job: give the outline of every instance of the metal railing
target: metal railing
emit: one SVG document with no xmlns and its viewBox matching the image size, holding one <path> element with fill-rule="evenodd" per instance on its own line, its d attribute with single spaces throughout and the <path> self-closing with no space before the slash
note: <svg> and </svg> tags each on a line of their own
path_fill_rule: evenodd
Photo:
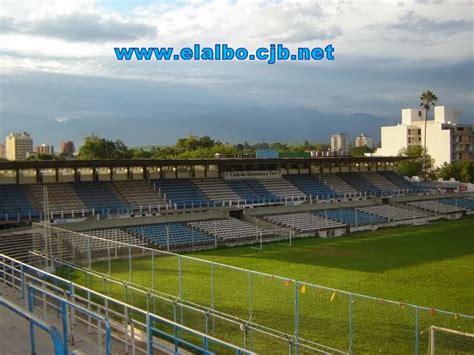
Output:
<svg viewBox="0 0 474 355">
<path fill-rule="evenodd" d="M 52 305 L 53 309 L 59 310 L 64 318 L 63 309 L 73 308 L 81 310 L 96 309 L 96 319 L 109 322 L 111 328 L 102 329 L 90 321 L 89 317 L 93 316 L 94 312 L 87 312 L 86 317 L 72 317 L 76 320 L 84 323 L 90 328 L 95 326 L 98 332 L 104 331 L 106 339 L 109 333 L 115 339 L 123 343 L 125 352 L 153 354 L 153 348 L 160 348 L 172 353 L 180 353 L 184 349 L 192 349 L 204 354 L 211 354 L 220 351 L 245 355 L 253 352 L 214 337 L 209 334 L 203 333 L 145 310 L 136 307 L 41 269 L 37 268 L 4 255 L 0 253 L 0 283 L 17 290 L 23 295 L 28 294 L 29 304 L 32 305 L 35 293 L 41 293 L 59 301 L 60 306 Z M 56 341 L 61 346 L 59 354 L 66 354 L 63 344 L 67 341 L 67 337 L 62 340 L 60 335 Z M 49 304 L 43 301 L 44 308 Z M 69 307 L 64 307 L 65 303 Z"/>
<path fill-rule="evenodd" d="M 166 298 L 174 301 L 178 308 L 193 307 L 207 313 L 225 318 L 229 324 L 249 324 L 249 333 L 256 338 L 265 333 L 275 341 L 280 337 L 286 340 L 281 342 L 294 350 L 304 345 L 321 349 L 327 348 L 344 349 L 348 352 L 363 348 L 365 341 L 374 339 L 383 346 L 400 346 L 407 351 L 419 353 L 422 347 L 419 342 L 426 340 L 420 332 L 427 324 L 442 326 L 455 322 L 457 327 L 474 327 L 474 316 L 425 307 L 399 301 L 388 300 L 301 281 L 284 277 L 213 262 L 189 256 L 106 240 L 81 233 L 66 231 L 60 238 L 65 241 L 69 239 L 101 239 L 111 246 L 105 254 L 93 256 L 91 252 L 81 255 L 77 254 L 71 262 L 55 259 L 56 263 L 68 266 L 72 273 L 78 272 L 88 282 L 93 282 L 87 278 L 92 277 L 95 285 L 106 279 L 105 284 L 120 286 L 120 297 L 130 300 L 130 294 L 135 294 L 136 306 L 147 308 L 151 299 L 160 300 Z M 271 317 L 285 316 L 275 327 L 273 320 L 264 316 L 265 301 L 278 299 L 280 309 L 288 309 L 288 313 Z M 150 262 L 148 278 L 136 280 L 133 273 L 136 268 L 143 270 L 144 262 Z M 196 294 L 188 290 L 194 290 L 192 273 L 198 272 L 205 286 Z M 316 339 L 317 330 L 328 333 L 323 345 Z M 123 252 L 113 256 L 109 250 L 119 246 Z M 52 265 L 51 261 L 55 256 L 45 252 L 44 259 Z M 224 300 L 235 297 L 234 304 L 230 309 Z M 169 269 L 159 269 L 161 263 L 169 264 Z M 257 340 L 249 348 L 259 350 Z M 396 328 L 397 336 L 391 336 L 389 332 Z M 170 285 L 157 282 L 165 278 Z M 95 265 L 96 258 L 103 260 Z M 314 318 L 315 309 L 319 317 Z M 237 332 L 236 338 L 243 335 Z M 171 278 L 165 274 L 176 275 Z"/>
<path fill-rule="evenodd" d="M 44 331 L 49 334 L 54 350 L 54 355 L 63 355 L 67 353 L 63 347 L 63 341 L 58 330 L 54 326 L 50 326 L 30 312 L 19 308 L 17 304 L 10 301 L 1 296 L 0 297 L 0 305 L 5 307 L 28 321 L 30 325 L 30 340 L 31 354 L 36 354 L 37 345 L 34 330 L 34 326 Z"/>
<path fill-rule="evenodd" d="M 53 293 L 31 284 L 27 285 L 28 312 L 34 313 L 35 300 L 39 292 L 44 298 L 48 297 L 56 301 L 61 315 L 63 332 L 62 336 L 63 340 L 63 348 L 65 353 L 68 354 L 69 334 L 69 330 L 71 325 L 69 320 L 70 318 L 68 314 L 76 312 L 71 312 L 71 310 L 77 311 L 88 316 L 88 321 L 90 324 L 91 318 L 95 319 L 98 323 L 103 323 L 105 331 L 105 352 L 102 351 L 102 346 L 99 346 L 99 354 L 111 355 L 111 329 L 110 322 L 104 317 L 64 298 L 64 296 L 58 296 Z M 98 330 L 98 344 L 102 344 L 102 329 L 97 326 Z M 66 297 L 70 296 L 67 292 Z M 25 287 L 25 283 L 23 283 L 23 287 Z"/>
</svg>

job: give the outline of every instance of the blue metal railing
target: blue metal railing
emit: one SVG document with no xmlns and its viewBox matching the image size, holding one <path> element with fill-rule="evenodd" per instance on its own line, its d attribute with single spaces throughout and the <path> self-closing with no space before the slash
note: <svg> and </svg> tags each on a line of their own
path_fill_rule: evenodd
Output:
<svg viewBox="0 0 474 355">
<path fill-rule="evenodd" d="M 36 327 L 46 332 L 50 335 L 54 350 L 54 355 L 62 355 L 67 354 L 67 350 L 63 347 L 63 340 L 58 330 L 53 326 L 48 325 L 40 319 L 30 312 L 19 308 L 17 304 L 11 302 L 0 296 L 0 305 L 4 306 L 13 312 L 30 322 L 30 334 L 31 354 L 36 354 L 36 342 L 35 338 L 34 327 Z M 66 338 L 65 342 L 68 340 Z"/>
<path fill-rule="evenodd" d="M 67 354 L 67 316 L 69 307 L 83 311 L 92 317 L 102 320 L 108 319 L 89 311 L 76 303 L 70 301 L 49 291 L 31 284 L 33 282 L 57 290 L 61 293 L 65 291 L 73 300 L 78 300 L 78 292 L 87 294 L 87 301 L 90 302 L 91 298 L 100 299 L 99 303 L 94 303 L 96 306 L 100 304 L 119 306 L 124 308 L 127 314 L 131 312 L 146 319 L 152 319 L 153 322 L 143 324 L 147 342 L 147 354 L 152 355 L 154 347 L 161 346 L 163 349 L 163 343 L 158 344 L 156 336 L 173 344 L 172 353 L 178 354 L 185 348 L 204 354 L 214 354 L 208 350 L 208 343 L 227 352 L 244 355 L 253 355 L 253 352 L 216 338 L 208 334 L 187 327 L 174 321 L 164 318 L 95 291 L 28 264 L 2 254 L 0 254 L 0 263 L 1 269 L 0 278 L 5 283 L 20 290 L 22 296 L 28 296 L 29 309 L 33 310 L 34 293 L 40 292 L 59 301 L 61 305 L 59 309 L 62 315 L 64 340 L 58 332 L 55 339 L 59 339 L 60 351 L 54 354 Z M 173 332 L 165 332 L 156 328 L 156 324 L 171 328 Z M 186 339 L 184 333 L 195 339 L 201 339 L 198 343 Z M 105 314 L 112 313 L 119 316 L 112 308 L 105 308 Z M 128 338 L 128 325 L 125 329 L 125 338 Z M 111 354 L 110 347 L 107 347 L 106 354 Z M 118 339 L 123 335 L 116 332 Z M 119 332 L 124 331 L 113 328 Z M 112 331 L 109 324 L 110 333 Z M 33 317 L 31 313 L 27 312 Z"/>
<path fill-rule="evenodd" d="M 77 310 L 100 322 L 103 322 L 105 327 L 105 355 L 111 355 L 111 329 L 110 322 L 106 318 L 79 305 L 56 295 L 50 292 L 33 285 L 28 285 L 28 309 L 32 314 L 34 310 L 34 301 L 36 293 L 40 293 L 49 297 L 55 300 L 59 303 L 59 309 L 61 314 L 63 330 L 63 347 L 66 354 L 68 353 L 68 342 L 69 336 L 68 332 L 69 326 L 68 312 L 70 308 Z M 68 295 L 72 294 L 69 290 Z"/>
</svg>

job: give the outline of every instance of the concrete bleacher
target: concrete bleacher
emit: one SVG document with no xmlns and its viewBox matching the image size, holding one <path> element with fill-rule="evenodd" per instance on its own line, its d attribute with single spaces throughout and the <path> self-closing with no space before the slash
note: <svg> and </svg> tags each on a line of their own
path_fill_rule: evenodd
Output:
<svg viewBox="0 0 474 355">
<path fill-rule="evenodd" d="M 364 179 L 365 179 L 371 184 L 381 191 L 395 191 L 399 190 L 398 186 L 394 184 L 390 181 L 381 175 L 376 172 L 366 172 L 361 174 Z"/>
<path fill-rule="evenodd" d="M 65 183 L 58 183 L 56 184 L 36 184 L 28 185 L 29 190 L 38 205 L 43 209 L 44 207 L 44 187 L 46 187 L 50 211 L 79 211 L 87 208 L 85 204 L 81 200 L 72 187 L 73 184 Z"/>
<path fill-rule="evenodd" d="M 136 181 L 120 181 L 112 182 L 116 190 L 120 195 L 130 206 L 135 207 L 143 206 L 146 207 L 156 205 L 163 205 L 167 202 L 155 191 L 153 187 L 149 182 L 142 180 Z"/>
<path fill-rule="evenodd" d="M 211 179 L 204 179 L 194 180 L 193 182 L 206 198 L 213 201 L 221 202 L 238 201 L 242 199 L 236 192 L 221 179 L 215 178 Z"/>
<path fill-rule="evenodd" d="M 319 210 L 311 212 L 317 215 L 324 218 L 329 218 L 335 221 L 352 226 L 373 225 L 377 224 L 386 223 L 387 219 L 383 217 L 355 208 L 341 208 L 337 209 Z"/>
<path fill-rule="evenodd" d="M 261 235 L 267 235 L 271 232 L 262 229 L 244 221 L 233 218 L 227 218 L 223 219 L 218 219 L 197 221 L 189 222 L 188 225 L 201 231 L 206 234 L 211 235 L 223 241 L 258 238 Z"/>
<path fill-rule="evenodd" d="M 115 242 L 124 243 L 132 245 L 143 246 L 146 244 L 143 239 L 119 228 L 112 228 L 108 229 L 86 230 L 81 232 L 82 233 L 89 236 L 99 237 L 97 238 L 89 238 L 85 236 L 77 235 L 67 239 L 71 244 L 75 248 L 79 251 L 82 252 L 88 251 L 90 246 L 91 251 L 104 250 L 111 248 L 126 248 L 126 245 L 121 245 L 117 243 L 112 243 Z M 59 234 L 66 235 L 66 231 Z"/>
<path fill-rule="evenodd" d="M 82 182 L 78 183 L 71 183 L 70 185 L 78 197 L 87 209 L 94 209 L 99 212 L 102 210 L 110 210 L 114 212 L 125 211 L 128 207 L 126 203 L 120 199 L 118 192 L 114 191 L 112 184 L 108 182 Z"/>
<path fill-rule="evenodd" d="M 258 203 L 261 198 L 251 187 L 246 184 L 244 180 L 229 180 L 231 181 L 226 181 L 226 184 L 234 190 L 240 197 L 242 199 L 248 203 Z"/>
<path fill-rule="evenodd" d="M 247 179 L 241 181 L 251 188 L 258 197 L 260 201 L 279 201 L 282 199 L 281 198 L 270 191 L 259 181 L 261 180 L 253 179 Z"/>
<path fill-rule="evenodd" d="M 269 193 L 282 199 L 286 199 L 290 198 L 299 199 L 305 198 L 305 194 L 292 184 L 285 178 L 277 178 L 275 179 L 262 179 L 258 180 L 260 183 Z"/>
<path fill-rule="evenodd" d="M 33 235 L 30 233 L 17 233 L 15 234 L 8 234 L 0 235 L 0 254 L 4 254 L 19 260 L 27 262 L 29 259 L 28 257 L 29 251 L 33 250 Z"/>
<path fill-rule="evenodd" d="M 287 228 L 291 228 L 301 232 L 313 231 L 321 229 L 340 227 L 346 225 L 335 220 L 328 218 L 324 218 L 315 214 L 308 212 L 301 212 L 299 213 L 285 214 L 281 214 L 264 216 L 263 219 L 274 224 Z"/>
<path fill-rule="evenodd" d="M 457 206 L 443 203 L 432 200 L 427 200 L 423 201 L 410 202 L 406 204 L 414 207 L 424 210 L 438 214 L 448 214 L 452 213 L 463 212 L 467 210 L 462 207 Z"/>
<path fill-rule="evenodd" d="M 473 199 L 465 198 L 454 198 L 442 199 L 436 201 L 438 202 L 446 204 L 453 206 L 458 207 L 460 207 L 469 210 L 474 210 L 474 196 Z"/>
<path fill-rule="evenodd" d="M 375 206 L 371 206 L 358 208 L 358 211 L 362 211 L 385 218 L 390 222 L 395 221 L 408 220 L 416 218 L 424 218 L 429 216 L 421 211 L 419 211 L 412 209 L 406 209 L 389 205 L 377 205 Z"/>
<path fill-rule="evenodd" d="M 17 218 L 18 215 L 21 218 L 25 218 L 30 216 L 34 217 L 39 215 L 39 211 L 33 206 L 33 202 L 29 198 L 30 194 L 26 186 L 20 185 L 0 185 L 0 219 L 9 218 Z"/>
<path fill-rule="evenodd" d="M 317 177 L 313 175 L 307 174 L 303 175 L 286 175 L 285 177 L 289 182 L 295 186 L 301 191 L 307 195 L 316 198 L 321 199 L 325 199 L 334 198 L 338 193 L 327 186 Z"/>
<path fill-rule="evenodd" d="M 324 182 L 326 186 L 327 186 L 332 190 L 340 194 L 345 194 L 354 195 L 360 192 L 357 190 L 335 174 L 323 173 L 325 174 L 319 174 L 320 179 Z"/>
<path fill-rule="evenodd" d="M 415 185 L 406 179 L 402 176 L 393 171 L 381 171 L 383 172 L 378 172 L 379 174 L 396 186 L 400 189 L 404 190 L 415 191 L 420 190 Z"/>
<path fill-rule="evenodd" d="M 48 191 L 49 209 L 55 216 L 78 216 L 82 211 L 82 217 L 98 213 L 103 216 L 128 213 L 136 214 L 138 207 L 143 215 L 147 209 L 151 214 L 157 211 L 151 209 L 166 205 L 166 208 L 205 208 L 235 205 L 262 205 L 283 204 L 294 200 L 299 201 L 304 200 L 312 202 L 319 200 L 346 199 L 352 197 L 358 197 L 387 195 L 389 191 L 398 192 L 419 192 L 421 189 L 393 171 L 382 172 L 352 173 L 286 175 L 280 178 L 270 179 L 256 179 L 224 180 L 219 178 L 199 179 L 160 179 L 149 182 L 143 180 L 123 181 L 73 182 L 20 185 L 0 185 L 0 220 L 13 221 L 17 219 L 38 218 L 44 208 L 43 189 L 45 185 Z"/>
<path fill-rule="evenodd" d="M 375 186 L 360 174 L 352 172 L 347 172 L 345 173 L 336 173 L 336 176 L 340 177 L 343 180 L 357 190 L 361 192 L 366 193 L 370 195 L 377 195 L 381 193 L 380 189 Z"/>
<path fill-rule="evenodd" d="M 209 205 L 211 201 L 205 196 L 193 182 L 191 179 L 162 179 L 153 181 L 156 189 L 167 202 L 171 204 L 176 204 L 179 208 L 204 206 Z"/>
<path fill-rule="evenodd" d="M 30 251 L 34 251 L 44 253 L 46 248 L 45 241 L 45 236 L 42 230 L 30 230 L 20 229 L 18 230 L 8 229 L 0 233 L 0 254 L 4 254 L 17 259 L 21 261 L 30 262 L 34 261 L 34 256 L 30 255 Z M 49 250 L 53 251 L 68 261 L 71 254 L 64 244 L 59 241 L 55 233 L 52 233 L 51 237 L 48 240 L 47 246 Z"/>
<path fill-rule="evenodd" d="M 231 180 L 225 181 L 221 179 L 202 179 L 192 180 L 192 182 L 207 199 L 216 202 L 229 202 L 229 201 L 249 204 L 256 203 L 267 203 L 280 202 L 289 199 L 301 199 L 305 197 L 305 194 L 287 180 L 282 177 L 277 179 L 253 179 Z"/>
<path fill-rule="evenodd" d="M 166 247 L 175 248 L 184 247 L 192 245 L 200 245 L 211 244 L 215 242 L 215 238 L 184 223 L 162 223 L 158 224 L 135 226 L 127 228 L 127 231 L 135 235 L 139 235 L 149 242 L 161 248 L 168 248 Z"/>
</svg>

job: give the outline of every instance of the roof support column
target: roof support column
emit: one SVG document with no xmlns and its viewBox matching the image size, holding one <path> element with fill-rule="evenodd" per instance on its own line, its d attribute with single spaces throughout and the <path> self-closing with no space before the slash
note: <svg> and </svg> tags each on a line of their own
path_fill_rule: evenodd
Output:
<svg viewBox="0 0 474 355">
<path fill-rule="evenodd" d="M 35 172 L 36 183 L 42 183 L 42 178 L 41 169 L 36 167 Z"/>
</svg>

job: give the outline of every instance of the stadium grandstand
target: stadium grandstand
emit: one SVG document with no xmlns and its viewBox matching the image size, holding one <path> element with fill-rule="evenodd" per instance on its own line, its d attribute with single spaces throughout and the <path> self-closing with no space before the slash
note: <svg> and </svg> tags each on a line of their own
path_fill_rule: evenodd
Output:
<svg viewBox="0 0 474 355">
<path fill-rule="evenodd" d="M 5 220 L 38 219 L 44 211 L 46 199 L 52 216 L 71 217 L 124 215 L 142 213 L 159 213 L 164 210 L 168 210 L 241 206 L 257 206 L 298 203 L 306 201 L 328 201 L 385 196 L 396 196 L 420 192 L 420 188 L 392 171 L 394 162 L 401 158 L 340 158 L 333 157 L 312 159 L 247 159 L 136 161 L 50 161 L 0 162 L 0 219 Z"/>
<path fill-rule="evenodd" d="M 286 259 L 293 243 L 348 236 L 353 232 L 408 225 L 428 224 L 435 220 L 460 218 L 474 212 L 474 195 L 469 192 L 441 192 L 410 181 L 394 171 L 394 164 L 402 157 L 319 157 L 271 159 L 235 158 L 173 160 L 33 161 L 0 162 L 0 305 L 0 318 L 10 320 L 12 311 L 49 336 L 31 340 L 46 353 L 67 354 L 73 349 L 87 353 L 154 353 L 245 354 L 264 353 L 270 349 L 291 354 L 307 353 L 340 354 L 365 353 L 365 347 L 388 342 L 410 343 L 405 352 L 424 347 L 429 342 L 427 333 L 416 337 L 414 346 L 409 342 L 419 321 L 428 330 L 427 320 L 417 317 L 420 310 L 470 322 L 471 316 L 387 300 L 305 282 L 216 262 L 191 255 L 237 249 L 223 249 L 238 246 L 263 252 L 277 244 L 284 252 L 271 252 L 264 257 L 292 270 Z M 322 250 L 308 249 L 312 257 L 339 255 L 337 249 L 322 244 Z M 404 318 L 392 318 L 393 312 L 406 307 L 414 312 Z M 387 333 L 375 331 L 364 333 L 371 323 L 391 330 Z M 375 317 L 366 324 L 354 316 L 353 303 L 357 313 Z M 261 261 L 245 254 L 245 267 Z M 283 313 L 273 316 L 275 311 L 268 300 L 274 300 Z M 319 324 L 313 314 L 315 308 L 324 323 Z M 389 353 L 381 344 L 376 352 Z M 385 304 L 393 306 L 392 310 L 381 309 Z M 343 251 L 342 256 L 351 255 L 352 251 Z M 404 330 L 398 334 L 401 322 Z"/>
</svg>

